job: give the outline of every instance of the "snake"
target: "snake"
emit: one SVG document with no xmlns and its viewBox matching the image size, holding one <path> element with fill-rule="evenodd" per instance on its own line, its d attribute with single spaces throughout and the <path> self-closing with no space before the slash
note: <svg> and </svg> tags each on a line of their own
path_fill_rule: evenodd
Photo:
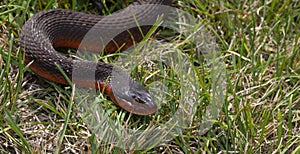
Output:
<svg viewBox="0 0 300 154">
<path fill-rule="evenodd" d="M 46 79 L 53 82 L 64 85 L 68 85 L 67 77 L 76 85 L 92 88 L 106 93 L 115 104 L 129 112 L 138 115 L 150 115 L 155 113 L 158 109 L 153 97 L 150 93 L 144 86 L 135 80 L 124 70 L 111 64 L 100 61 L 92 61 L 81 59 L 76 59 L 68 57 L 58 52 L 57 48 L 63 47 L 86 50 L 93 52 L 101 52 L 112 53 L 118 51 L 124 51 L 141 41 L 155 23 L 159 16 L 163 14 L 165 10 L 158 7 L 163 5 L 168 6 L 172 4 L 171 0 L 140 0 L 133 2 L 125 8 L 109 15 L 100 15 L 90 14 L 64 9 L 53 9 L 41 11 L 34 15 L 26 21 L 21 30 L 20 39 L 20 46 L 24 52 L 24 63 L 28 65 L 33 72 Z M 78 76 L 74 77 L 76 70 L 80 72 Z M 114 78 L 120 79 L 117 81 L 113 81 Z M 87 39 L 87 35 L 92 36 Z"/>
</svg>

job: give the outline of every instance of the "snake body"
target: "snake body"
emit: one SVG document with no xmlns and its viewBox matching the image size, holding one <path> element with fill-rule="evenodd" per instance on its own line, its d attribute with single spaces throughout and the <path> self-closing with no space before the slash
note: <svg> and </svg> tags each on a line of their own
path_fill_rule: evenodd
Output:
<svg viewBox="0 0 300 154">
<path fill-rule="evenodd" d="M 30 68 L 37 74 L 51 81 L 66 85 L 67 81 L 58 68 L 59 66 L 67 76 L 77 85 L 94 88 L 98 90 L 103 90 L 117 105 L 130 112 L 140 115 L 147 115 L 152 114 L 157 111 L 157 106 L 149 92 L 144 87 L 129 76 L 124 75 L 124 71 L 120 69 L 115 69 L 113 65 L 102 62 L 94 62 L 82 60 L 77 60 L 71 59 L 58 53 L 55 49 L 59 47 L 65 47 L 81 49 L 97 52 L 105 51 L 106 52 L 114 52 L 118 50 L 126 50 L 137 42 L 141 41 L 144 35 L 151 27 L 154 19 L 162 13 L 156 10 L 158 5 L 170 5 L 170 0 L 141 0 L 135 2 L 122 11 L 119 11 L 109 16 L 104 16 L 88 14 L 62 9 L 56 9 L 43 11 L 36 14 L 27 21 L 22 28 L 20 39 L 20 45 L 25 54 L 25 63 L 30 64 Z M 122 78 L 129 82 L 122 87 L 113 90 L 111 80 L 108 79 L 113 77 L 113 70 Z M 95 74 L 89 77 L 74 78 L 72 73 L 76 70 L 78 66 L 85 69 L 82 74 L 92 72 Z M 98 29 L 101 33 L 102 37 L 97 34 L 89 40 L 82 42 L 87 34 L 94 29 Z M 134 6 L 139 6 L 142 4 L 152 4 L 148 7 L 141 9 Z M 149 24 L 137 26 L 137 23 L 144 22 Z M 108 37 L 112 31 L 119 33 Z M 103 35 L 107 38 L 103 42 Z"/>
</svg>

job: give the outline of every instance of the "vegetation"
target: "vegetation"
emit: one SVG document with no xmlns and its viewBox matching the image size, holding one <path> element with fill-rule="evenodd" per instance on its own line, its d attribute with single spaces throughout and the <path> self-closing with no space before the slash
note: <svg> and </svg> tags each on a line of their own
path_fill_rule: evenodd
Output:
<svg viewBox="0 0 300 154">
<path fill-rule="evenodd" d="M 220 58 L 226 66 L 226 88 L 223 105 L 211 128 L 200 135 L 201 127 L 200 123 L 211 98 L 210 92 L 213 88 L 212 75 L 212 67 L 203 60 L 196 55 L 195 44 L 189 44 L 188 38 L 167 29 L 160 31 L 158 37 L 168 38 L 170 42 L 177 43 L 178 47 L 194 65 L 193 67 L 198 75 L 197 82 L 199 82 L 201 101 L 200 106 L 195 107 L 196 111 L 191 124 L 183 129 L 182 134 L 172 134 L 170 141 L 140 150 L 133 148 L 124 149 L 100 140 L 93 133 L 78 111 L 79 107 L 74 101 L 76 86 L 64 86 L 50 82 L 33 73 L 28 66 L 24 64 L 24 56 L 18 45 L 18 39 L 22 26 L 28 18 L 40 11 L 55 8 L 64 8 L 89 13 L 107 15 L 125 7 L 131 2 L 111 0 L 104 3 L 103 11 L 98 11 L 96 5 L 89 1 L 63 0 L 58 1 L 50 0 L 23 1 L 5 0 L 0 2 L 0 94 L 0 153 L 13 153 L 17 152 L 28 153 L 103 153 L 205 153 L 300 153 L 300 48 L 300 1 L 278 1 L 274 0 L 266 1 L 251 0 L 247 1 L 227 1 L 213 0 L 209 1 L 189 0 L 182 0 L 174 2 L 174 6 L 189 13 L 194 17 L 203 19 L 202 23 L 214 37 L 221 53 Z M 161 109 L 154 115 L 144 117 L 132 115 L 116 106 L 106 95 L 99 94 L 98 100 L 109 114 L 109 119 L 120 125 L 133 129 L 147 129 L 153 122 L 163 125 L 178 108 L 178 104 L 182 91 L 178 92 L 181 82 L 173 69 L 167 68 L 147 81 L 162 80 L 161 76 L 168 76 L 164 81 L 168 88 L 166 101 L 162 105 Z M 133 76 L 142 82 L 153 76 L 148 70 L 149 66 L 135 67 Z M 105 55 L 101 60 L 110 61 L 111 55 Z M 110 140 L 113 136 L 105 136 Z M 149 83 L 144 82 L 147 88 Z M 121 133 L 116 130 L 116 134 Z"/>
</svg>

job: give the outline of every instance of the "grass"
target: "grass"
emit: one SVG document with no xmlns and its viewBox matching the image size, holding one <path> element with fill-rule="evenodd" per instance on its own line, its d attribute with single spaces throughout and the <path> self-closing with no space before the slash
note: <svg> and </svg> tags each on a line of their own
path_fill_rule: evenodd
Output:
<svg viewBox="0 0 300 154">
<path fill-rule="evenodd" d="M 16 152 L 29 153 L 77 153 L 82 152 L 96 153 L 100 152 L 113 153 L 220 153 L 300 153 L 300 112 L 299 108 L 300 96 L 300 52 L 299 48 L 300 38 L 300 3 L 296 1 L 263 1 L 251 0 L 243 2 L 239 1 L 198 1 L 184 0 L 176 2 L 176 7 L 186 11 L 197 17 L 201 17 L 203 22 L 216 39 L 222 60 L 226 65 L 226 90 L 224 102 L 220 113 L 210 129 L 203 134 L 199 135 L 202 127 L 199 125 L 204 116 L 206 107 L 211 99 L 210 92 L 212 88 L 211 67 L 199 59 L 194 50 L 195 46 L 179 34 L 167 31 L 160 32 L 170 37 L 170 41 L 176 43 L 193 64 L 199 77 L 200 97 L 202 106 L 198 107 L 193 119 L 192 125 L 186 127 L 181 135 L 173 134 L 170 141 L 163 144 L 142 150 L 126 150 L 97 139 L 78 112 L 78 105 L 74 104 L 74 88 L 61 86 L 47 81 L 39 77 L 30 71 L 29 67 L 24 65 L 22 52 L 17 45 L 17 40 L 22 26 L 27 19 L 39 11 L 52 8 L 65 8 L 90 13 L 97 13 L 97 7 L 88 1 L 21 1 L 5 0 L 0 2 L 0 22 L 1 26 L 0 35 L 0 107 L 0 153 Z M 154 122 L 162 125 L 169 120 L 171 113 L 176 111 L 181 94 L 178 90 L 181 83 L 172 69 L 165 68 L 162 62 L 154 67 L 163 68 L 167 70 L 153 75 L 146 67 L 134 69 L 141 73 L 136 76 L 142 82 L 152 75 L 155 77 L 149 79 L 146 86 L 155 79 L 163 80 L 167 86 L 167 98 L 162 107 L 154 116 L 142 117 L 131 115 L 115 106 L 108 98 L 100 94 L 97 100 L 110 113 L 108 118 L 116 123 L 133 129 L 141 128 L 146 129 Z M 108 14 L 127 6 L 128 2 L 110 1 L 104 7 L 102 14 Z M 162 76 L 168 76 L 164 81 Z M 121 133 L 115 129 L 116 133 Z M 107 139 L 111 139 L 108 134 Z"/>
</svg>

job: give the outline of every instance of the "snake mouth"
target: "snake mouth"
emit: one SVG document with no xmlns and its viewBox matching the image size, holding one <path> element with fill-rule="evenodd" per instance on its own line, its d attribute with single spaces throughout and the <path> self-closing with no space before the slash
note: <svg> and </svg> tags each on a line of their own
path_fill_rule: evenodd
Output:
<svg viewBox="0 0 300 154">
<path fill-rule="evenodd" d="M 121 93 L 118 91 L 112 91 L 113 95 L 115 99 L 115 103 L 124 109 L 132 113 L 139 115 L 149 115 L 155 113 L 157 110 L 157 106 L 150 93 L 143 88 L 139 91 L 134 91 L 128 90 L 130 91 L 124 91 Z"/>
<path fill-rule="evenodd" d="M 157 106 L 154 101 L 148 102 L 142 102 L 136 98 L 132 97 L 130 98 L 126 98 L 122 97 L 122 98 L 115 95 L 116 101 L 116 103 L 124 109 L 132 113 L 139 115 L 149 115 L 155 113 L 157 110 Z"/>
<path fill-rule="evenodd" d="M 110 85 L 106 86 L 105 91 L 110 97 L 113 101 L 114 103 L 127 111 L 137 115 L 149 115 L 155 113 L 158 109 L 158 108 L 151 94 L 142 86 L 138 83 L 134 81 L 133 80 L 130 87 L 114 87 L 110 86 Z"/>
</svg>

